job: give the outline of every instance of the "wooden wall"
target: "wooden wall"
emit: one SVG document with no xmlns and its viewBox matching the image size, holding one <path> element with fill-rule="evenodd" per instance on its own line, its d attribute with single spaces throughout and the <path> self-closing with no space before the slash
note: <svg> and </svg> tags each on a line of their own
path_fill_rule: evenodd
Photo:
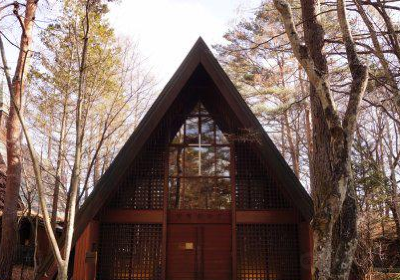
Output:
<svg viewBox="0 0 400 280">
<path fill-rule="evenodd" d="M 99 235 L 99 222 L 92 220 L 86 228 L 83 233 L 78 240 L 75 246 L 74 271 L 72 280 L 94 280 L 96 275 L 96 270 L 97 254 L 96 252 L 98 243 Z"/>
<path fill-rule="evenodd" d="M 306 222 L 300 222 L 299 225 L 299 234 L 300 256 L 301 276 L 301 280 L 311 280 L 312 275 L 311 273 L 313 245 L 313 240 L 311 228 L 310 223 Z"/>
</svg>

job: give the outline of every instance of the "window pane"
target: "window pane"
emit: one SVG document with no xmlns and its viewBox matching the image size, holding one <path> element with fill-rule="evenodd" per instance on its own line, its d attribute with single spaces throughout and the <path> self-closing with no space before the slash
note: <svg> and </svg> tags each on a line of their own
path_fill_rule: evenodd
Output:
<svg viewBox="0 0 400 280">
<path fill-rule="evenodd" d="M 216 128 L 216 143 L 219 144 L 229 144 L 229 143 L 226 137 L 223 133 L 218 127 L 217 125 Z"/>
<path fill-rule="evenodd" d="M 201 102 L 199 102 L 196 106 L 195 111 L 192 113 L 196 113 L 194 112 L 201 114 L 201 115 L 205 115 L 209 113 L 208 112 L 205 108 Z"/>
<path fill-rule="evenodd" d="M 216 147 L 216 174 L 219 176 L 229 176 L 230 172 L 230 148 L 228 147 Z"/>
<path fill-rule="evenodd" d="M 231 205 L 230 157 L 230 148 L 226 137 L 216 126 L 215 122 L 202 105 L 200 102 L 185 121 L 184 129 L 181 129 L 173 140 L 173 144 L 170 148 L 169 163 L 169 207 L 173 209 L 229 209 Z"/>
<path fill-rule="evenodd" d="M 182 176 L 183 172 L 183 147 L 172 147 L 170 148 L 169 161 L 169 172 L 170 176 Z"/>
<path fill-rule="evenodd" d="M 213 208 L 213 195 L 215 187 L 215 178 L 207 178 L 202 181 L 201 192 L 202 199 L 201 200 L 202 204 L 200 207 L 200 209 L 215 209 L 217 208 Z"/>
<path fill-rule="evenodd" d="M 201 143 L 204 144 L 213 144 L 214 142 L 214 121 L 209 117 L 202 117 L 201 120 Z"/>
<path fill-rule="evenodd" d="M 169 208 L 173 209 L 177 209 L 179 208 L 180 188 L 180 183 L 181 179 L 179 178 L 170 178 L 169 181 Z"/>
<path fill-rule="evenodd" d="M 212 209 L 230 209 L 231 205 L 231 183 L 230 178 L 218 178 L 220 179 L 216 179 L 216 182 L 212 192 L 210 195 L 210 199 L 209 208 Z"/>
<path fill-rule="evenodd" d="M 212 178 L 174 178 L 169 180 L 169 209 L 230 209 L 231 205 L 231 186 L 229 178 L 218 178 L 220 179 Z"/>
<path fill-rule="evenodd" d="M 183 143 L 184 131 L 184 125 L 182 125 L 182 126 L 177 133 L 172 142 L 174 144 L 179 144 Z"/>
<path fill-rule="evenodd" d="M 203 176 L 214 176 L 215 174 L 215 152 L 214 147 L 205 147 L 201 148 L 201 159 L 200 157 L 201 163 L 201 170 L 199 174 Z"/>
<path fill-rule="evenodd" d="M 196 117 L 189 117 L 186 121 L 186 143 L 190 144 L 194 144 L 199 143 L 199 119 L 196 115 Z"/>
<path fill-rule="evenodd" d="M 200 172 L 200 152 L 201 152 L 200 148 L 196 147 L 188 147 L 186 148 L 185 149 L 185 170 L 184 176 L 197 176 L 201 175 Z"/>
<path fill-rule="evenodd" d="M 205 197 L 202 192 L 203 190 L 204 184 L 204 180 L 200 178 L 196 178 L 192 179 L 186 179 L 182 182 L 184 182 L 181 192 L 181 202 L 180 209 L 207 209 L 204 207 L 205 201 Z"/>
</svg>

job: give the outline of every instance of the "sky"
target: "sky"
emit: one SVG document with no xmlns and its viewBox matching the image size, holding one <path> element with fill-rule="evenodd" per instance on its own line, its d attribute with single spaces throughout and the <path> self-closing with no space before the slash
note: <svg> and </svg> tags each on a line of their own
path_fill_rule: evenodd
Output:
<svg viewBox="0 0 400 280">
<path fill-rule="evenodd" d="M 109 18 L 111 24 L 115 29 L 117 35 L 128 37 L 139 43 L 139 50 L 146 59 L 161 87 L 169 80 L 199 36 L 203 38 L 210 48 L 213 44 L 224 42 L 223 35 L 239 18 L 251 13 L 262 0 L 148 0 L 144 1 L 130 0 L 124 0 L 117 4 L 111 4 Z"/>
<path fill-rule="evenodd" d="M 179 66 L 200 35 L 210 47 L 214 44 L 226 42 L 223 37 L 225 32 L 242 18 L 251 16 L 262 0 L 121 0 L 109 4 L 110 11 L 108 15 L 108 20 L 118 36 L 130 38 L 133 42 L 138 44 L 139 51 L 142 55 L 155 78 L 158 83 L 157 89 L 161 90 Z M 14 17 L 9 17 L 10 20 L 1 21 L 0 29 L 6 32 L 13 43 L 19 42 L 20 30 Z M 51 14 L 52 8 L 44 4 L 38 8 L 37 15 L 36 34 L 43 29 L 54 15 Z M 3 40 L 5 44 L 8 61 L 12 74 L 17 61 L 18 49 Z M 0 76 L 0 84 L 4 77 Z M 37 35 L 33 38 L 38 40 Z"/>
</svg>

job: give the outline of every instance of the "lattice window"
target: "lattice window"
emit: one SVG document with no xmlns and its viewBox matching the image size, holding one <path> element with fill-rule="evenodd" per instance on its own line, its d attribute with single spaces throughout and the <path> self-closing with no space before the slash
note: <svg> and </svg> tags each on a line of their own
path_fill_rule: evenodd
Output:
<svg viewBox="0 0 400 280">
<path fill-rule="evenodd" d="M 156 209 L 162 209 L 163 205 L 163 191 L 164 187 L 166 151 L 168 135 L 168 130 L 169 118 L 165 118 L 162 123 L 158 126 L 125 174 L 125 177 L 113 199 L 110 206 L 114 208 L 145 209 L 153 210 Z"/>
<path fill-rule="evenodd" d="M 299 249 L 297 229 L 297 225 L 293 224 L 271 225 L 273 224 L 242 224 L 237 226 L 237 280 L 300 280 L 300 268 Z"/>
<path fill-rule="evenodd" d="M 250 143 L 239 143 L 235 145 L 236 182 L 236 208 L 239 210 L 261 210 L 281 208 L 289 208 L 290 204 L 286 198 L 282 194 L 277 183 L 271 173 L 260 158 L 260 156 L 256 154 L 250 146 Z"/>
<path fill-rule="evenodd" d="M 163 191 L 165 171 L 164 169 L 165 157 L 165 148 L 161 145 L 147 145 L 147 146 L 139 157 L 129 169 L 112 202 L 112 207 L 119 208 L 142 209 L 162 209 L 163 205 Z"/>
<path fill-rule="evenodd" d="M 229 209 L 231 206 L 231 188 L 230 165 L 231 160 L 230 151 L 230 145 L 225 135 L 217 126 L 213 118 L 200 101 L 191 113 L 185 116 L 185 121 L 172 141 L 169 150 L 169 209 Z"/>
<path fill-rule="evenodd" d="M 168 150 L 168 145 L 171 139 L 177 132 L 184 120 L 182 119 L 191 104 L 196 101 L 190 100 L 181 100 L 182 98 L 190 97 L 190 95 L 183 95 L 174 103 L 158 125 L 132 164 L 128 169 L 116 193 L 110 202 L 109 207 L 114 208 L 152 210 L 163 209 L 163 203 L 165 171 L 166 158 Z"/>
<path fill-rule="evenodd" d="M 122 224 L 106 223 L 101 225 L 100 232 L 99 260 L 97 271 L 97 280 L 122 280 L 126 279 L 133 280 L 160 280 L 162 273 L 162 259 L 161 255 L 162 241 L 162 224 Z"/>
</svg>

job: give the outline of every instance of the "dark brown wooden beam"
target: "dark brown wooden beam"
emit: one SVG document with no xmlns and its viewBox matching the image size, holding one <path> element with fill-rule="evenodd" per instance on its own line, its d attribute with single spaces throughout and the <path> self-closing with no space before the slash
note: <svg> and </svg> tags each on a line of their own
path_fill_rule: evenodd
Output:
<svg viewBox="0 0 400 280">
<path fill-rule="evenodd" d="M 236 223 L 239 224 L 264 224 L 262 223 L 269 224 L 276 224 L 299 223 L 299 214 L 292 210 L 269 210 L 267 211 L 236 211 Z"/>
<path fill-rule="evenodd" d="M 197 211 L 189 210 L 168 210 L 168 223 L 171 224 L 182 223 L 186 224 L 191 223 L 221 224 L 230 224 L 232 219 L 231 210 L 195 210 Z"/>
<path fill-rule="evenodd" d="M 108 210 L 107 213 L 101 216 L 100 219 L 101 222 L 118 223 L 156 223 L 163 224 L 163 210 L 137 210 L 119 209 L 117 210 Z"/>
<path fill-rule="evenodd" d="M 231 256 L 232 260 L 232 279 L 237 279 L 237 234 L 236 203 L 236 178 L 235 174 L 236 174 L 235 147 L 234 145 L 231 145 L 231 153 L 230 157 L 231 161 L 230 167 L 231 169 L 230 173 L 231 177 L 231 186 L 232 208 L 232 224 L 231 228 L 232 240 L 231 244 L 232 248 Z"/>
</svg>

